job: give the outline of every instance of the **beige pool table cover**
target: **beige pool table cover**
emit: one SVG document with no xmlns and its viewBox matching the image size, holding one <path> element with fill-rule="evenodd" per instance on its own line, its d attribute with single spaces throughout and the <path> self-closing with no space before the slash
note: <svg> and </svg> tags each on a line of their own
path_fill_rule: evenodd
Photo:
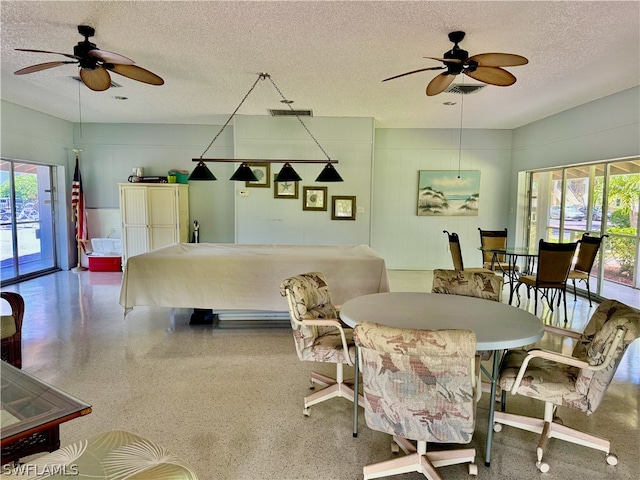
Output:
<svg viewBox="0 0 640 480">
<path fill-rule="evenodd" d="M 120 295 L 120 303 L 127 311 L 136 306 L 158 306 L 178 308 L 195 308 L 221 310 L 252 310 L 287 311 L 286 301 L 279 293 L 280 283 L 287 277 L 310 271 L 320 271 L 324 273 L 328 281 L 334 303 L 339 305 L 352 298 L 366 294 L 390 291 L 384 259 L 366 245 L 254 245 L 232 244 L 192 244 L 183 243 L 171 245 L 149 252 L 128 258 L 124 271 Z"/>
</svg>

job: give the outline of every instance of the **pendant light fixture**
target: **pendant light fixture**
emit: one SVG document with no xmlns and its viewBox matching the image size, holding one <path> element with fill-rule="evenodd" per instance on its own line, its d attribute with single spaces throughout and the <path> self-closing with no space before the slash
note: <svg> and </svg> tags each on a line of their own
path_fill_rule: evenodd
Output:
<svg viewBox="0 0 640 480">
<path fill-rule="evenodd" d="M 337 171 L 331 163 L 327 163 L 319 175 L 316 179 L 316 182 L 342 182 L 343 180 Z"/>
<path fill-rule="evenodd" d="M 303 180 L 292 167 L 289 162 L 286 162 L 280 171 L 275 177 L 274 182 L 295 182 Z"/>
<path fill-rule="evenodd" d="M 260 73 L 254 83 L 231 115 L 198 159 L 197 157 L 192 160 L 198 163 L 188 180 L 217 180 L 204 162 L 227 162 L 242 163 L 229 179 L 235 181 L 259 181 L 247 163 L 257 161 L 261 163 L 285 163 L 273 182 L 297 182 L 303 180 L 290 164 L 295 163 L 324 163 L 325 167 L 317 178 L 316 182 L 342 182 L 342 178 L 332 164 L 339 161 L 331 159 L 324 149 L 305 124 L 291 105 L 292 101 L 285 97 L 268 73 Z M 282 103 L 288 106 L 303 127 L 325 156 L 327 160 L 310 160 L 256 159 L 252 160 L 248 159 L 208 158 L 203 158 L 207 152 L 233 118 L 239 109 L 254 89 L 259 81 L 265 79 L 269 80 L 282 99 Z"/>
<path fill-rule="evenodd" d="M 200 161 L 195 168 L 188 178 L 188 180 L 205 181 L 213 181 L 218 180 L 209 169 L 204 162 Z"/>
<path fill-rule="evenodd" d="M 230 178 L 230 180 L 239 181 L 258 181 L 258 179 L 246 162 L 242 162 L 240 166 L 234 173 Z"/>
</svg>

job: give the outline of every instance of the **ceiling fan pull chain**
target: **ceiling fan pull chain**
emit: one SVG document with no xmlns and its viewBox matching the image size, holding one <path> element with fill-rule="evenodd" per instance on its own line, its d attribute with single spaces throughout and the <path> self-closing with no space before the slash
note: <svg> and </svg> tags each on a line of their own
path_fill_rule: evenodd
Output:
<svg viewBox="0 0 640 480">
<path fill-rule="evenodd" d="M 456 178 L 460 179 L 461 177 L 461 159 L 462 141 L 462 137 L 463 117 L 463 113 L 464 95 L 461 95 L 461 104 L 460 123 L 459 144 L 458 165 L 458 177 Z"/>
<path fill-rule="evenodd" d="M 79 116 L 79 124 L 80 138 L 82 138 L 83 131 L 82 126 L 82 115 L 81 94 L 81 84 L 82 83 L 78 82 L 78 96 Z"/>
</svg>

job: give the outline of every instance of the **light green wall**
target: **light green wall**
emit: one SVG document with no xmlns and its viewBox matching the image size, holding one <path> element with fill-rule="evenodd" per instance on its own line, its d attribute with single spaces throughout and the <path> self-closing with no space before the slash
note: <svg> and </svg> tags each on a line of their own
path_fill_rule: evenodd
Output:
<svg viewBox="0 0 640 480">
<path fill-rule="evenodd" d="M 126 182 L 134 167 L 144 167 L 145 176 L 166 176 L 170 169 L 192 171 L 196 164 L 192 159 L 200 157 L 213 137 L 220 129 L 222 125 L 115 124 L 83 124 L 81 129 L 76 123 L 74 130 L 75 145 L 82 149 L 82 172 L 88 208 L 119 208 L 118 183 Z M 232 175 L 232 164 L 209 164 L 210 169 L 219 180 L 212 182 L 190 182 L 190 220 L 198 220 L 200 227 L 200 241 L 205 242 L 233 242 L 234 234 L 233 197 L 233 185 L 226 179 Z M 233 127 L 228 125 L 204 157 L 233 158 Z"/>
<path fill-rule="evenodd" d="M 2 156 L 18 160 L 24 160 L 39 163 L 58 165 L 67 167 L 70 156 L 70 150 L 73 146 L 73 124 L 64 120 L 7 102 L 1 101 L 1 142 Z"/>
<path fill-rule="evenodd" d="M 459 233 L 465 266 L 481 266 L 481 256 L 477 248 L 479 240 L 478 226 L 487 229 L 500 229 L 506 227 L 511 149 L 511 130 L 464 130 L 461 145 L 459 129 L 376 129 L 373 195 L 373 209 L 372 248 L 384 257 L 389 268 L 415 270 L 453 267 L 444 230 Z M 419 170 L 458 170 L 480 170 L 480 196 L 478 216 L 417 216 L 418 178 Z"/>
<path fill-rule="evenodd" d="M 0 156 L 11 159 L 51 165 L 55 165 L 53 184 L 55 188 L 53 199 L 55 205 L 56 241 L 57 260 L 60 267 L 66 269 L 76 264 L 76 253 L 75 248 L 69 250 L 68 246 L 74 237 L 74 225 L 70 216 L 70 193 L 68 189 L 73 176 L 73 168 L 68 168 L 75 156 L 71 150 L 73 146 L 73 123 L 7 102 L 3 100 L 0 104 L 1 134 L 0 139 Z"/>
<path fill-rule="evenodd" d="M 202 242 L 234 242 L 237 217 L 242 231 L 242 243 L 274 237 L 270 227 L 253 236 L 249 227 L 255 218 L 266 219 L 262 207 L 287 223 L 285 231 L 296 235 L 304 243 L 317 243 L 314 227 L 336 239 L 331 243 L 368 242 L 387 260 L 388 267 L 418 269 L 447 266 L 450 259 L 442 229 L 460 232 L 466 264 L 475 265 L 481 260 L 474 247 L 477 243 L 477 227 L 498 228 L 508 225 L 511 237 L 516 227 L 517 206 L 522 204 L 522 172 L 531 169 L 636 156 L 640 155 L 640 86 L 581 106 L 511 131 L 464 130 L 461 160 L 462 169 L 481 170 L 481 201 L 479 217 L 416 217 L 418 170 L 457 168 L 459 131 L 427 129 L 373 129 L 373 119 L 313 118 L 312 130 L 329 154 L 340 160 L 339 170 L 346 180 L 344 184 L 329 185 L 329 195 L 354 195 L 365 213 L 357 214 L 357 221 L 331 221 L 329 211 L 314 218 L 291 200 L 275 200 L 270 188 L 269 199 L 256 196 L 260 204 L 243 204 L 236 209 L 238 185 L 227 180 L 232 174 L 234 163 L 209 164 L 218 182 L 190 182 L 191 218 L 200 221 Z M 81 163 L 88 207 L 110 209 L 118 207 L 117 183 L 126 181 L 132 167 L 143 166 L 147 175 L 164 175 L 169 168 L 193 170 L 192 159 L 200 156 L 226 118 L 214 118 L 211 125 L 99 124 L 74 124 L 3 101 L 2 105 L 1 156 L 10 158 L 59 165 L 59 224 L 68 227 L 59 234 L 62 246 L 70 244 L 73 226 L 68 217 L 68 186 L 71 180 L 74 147 L 82 148 Z M 306 158 L 321 158 L 317 148 L 300 125 L 290 126 L 269 117 L 236 117 L 238 132 L 229 125 L 206 156 L 230 158 L 247 154 L 254 158 L 276 158 L 292 154 Z M 303 164 L 303 186 L 316 176 L 316 167 Z M 73 265 L 74 250 L 62 248 L 61 265 Z M 509 187 L 518 184 L 520 189 Z"/>
<path fill-rule="evenodd" d="M 371 182 L 374 124 L 372 118 L 339 118 L 313 117 L 302 120 L 330 158 L 339 160 L 335 167 L 345 182 L 327 183 L 314 182 L 324 165 L 293 163 L 293 167 L 303 180 L 299 184 L 299 199 L 274 199 L 273 176 L 282 167 L 282 163 L 272 163 L 271 168 L 271 188 L 246 188 L 245 183 L 235 182 L 237 243 L 314 244 L 370 244 L 371 202 Z M 235 134 L 236 157 L 241 158 L 316 160 L 327 160 L 322 151 L 295 117 L 274 118 L 265 116 L 236 117 Z M 356 220 L 331 220 L 332 196 L 356 196 Z M 327 211 L 303 211 L 303 191 L 305 187 L 327 187 Z M 240 191 L 245 191 L 248 196 L 240 196 Z"/>
</svg>

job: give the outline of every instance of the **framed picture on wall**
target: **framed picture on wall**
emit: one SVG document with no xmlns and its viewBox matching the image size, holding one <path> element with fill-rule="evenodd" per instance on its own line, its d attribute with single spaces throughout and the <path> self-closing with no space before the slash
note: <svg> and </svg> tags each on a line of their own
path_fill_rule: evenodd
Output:
<svg viewBox="0 0 640 480">
<path fill-rule="evenodd" d="M 480 171 L 476 170 L 459 171 L 455 170 L 419 170 L 417 208 L 417 216 L 478 216 L 480 182 Z"/>
<path fill-rule="evenodd" d="M 248 162 L 247 163 L 258 180 L 259 181 L 249 181 L 245 182 L 245 186 L 247 187 L 270 188 L 270 163 Z"/>
<path fill-rule="evenodd" d="M 332 196 L 332 220 L 355 220 L 356 214 L 356 196 Z"/>
<path fill-rule="evenodd" d="M 299 199 L 299 182 L 275 182 L 275 178 L 277 177 L 277 174 L 274 174 L 274 188 L 273 186 L 274 194 L 274 198 L 287 199 Z"/>
<path fill-rule="evenodd" d="M 303 189 L 303 210 L 318 211 L 327 211 L 327 187 L 308 187 L 304 186 Z"/>
</svg>

